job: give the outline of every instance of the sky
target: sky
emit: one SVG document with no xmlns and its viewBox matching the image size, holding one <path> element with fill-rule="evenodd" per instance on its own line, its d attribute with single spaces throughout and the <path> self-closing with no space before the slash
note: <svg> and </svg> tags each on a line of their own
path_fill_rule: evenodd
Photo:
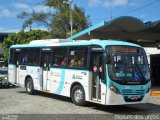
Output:
<svg viewBox="0 0 160 120">
<path fill-rule="evenodd" d="M 89 16 L 89 20 L 91 21 L 92 25 L 96 24 L 99 22 L 104 21 L 102 20 L 108 21 L 117 17 L 122 16 L 132 16 L 137 18 L 143 21 L 143 22 L 160 20 L 160 0 L 73 0 L 73 4 L 76 4 L 84 9 L 86 16 Z M 53 11 L 48 7 L 43 5 L 43 0 L 0 0 L 0 32 L 18 32 L 23 24 L 24 20 L 17 18 L 18 14 L 24 11 L 31 13 L 33 10 L 37 12 L 41 12 L 42 11 L 47 13 Z M 46 28 L 38 26 L 36 26 L 35 29 L 46 29 Z"/>
</svg>

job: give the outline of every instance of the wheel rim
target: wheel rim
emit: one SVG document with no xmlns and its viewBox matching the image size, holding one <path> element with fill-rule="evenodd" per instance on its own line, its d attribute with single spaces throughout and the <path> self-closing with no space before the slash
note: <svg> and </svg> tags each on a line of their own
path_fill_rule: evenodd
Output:
<svg viewBox="0 0 160 120">
<path fill-rule="evenodd" d="M 74 92 L 74 97 L 76 102 L 80 102 L 83 98 L 83 94 L 82 90 L 78 89 Z"/>
<path fill-rule="evenodd" d="M 28 81 L 27 84 L 27 91 L 30 92 L 32 88 L 32 86 L 31 81 Z"/>
</svg>

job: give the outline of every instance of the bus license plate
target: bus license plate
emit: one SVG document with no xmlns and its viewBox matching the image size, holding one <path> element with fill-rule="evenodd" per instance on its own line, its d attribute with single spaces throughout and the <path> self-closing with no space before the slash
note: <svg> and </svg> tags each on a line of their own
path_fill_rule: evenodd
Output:
<svg viewBox="0 0 160 120">
<path fill-rule="evenodd" d="M 132 98 L 131 96 L 131 100 L 138 100 L 138 97 L 137 96 L 133 96 Z"/>
</svg>

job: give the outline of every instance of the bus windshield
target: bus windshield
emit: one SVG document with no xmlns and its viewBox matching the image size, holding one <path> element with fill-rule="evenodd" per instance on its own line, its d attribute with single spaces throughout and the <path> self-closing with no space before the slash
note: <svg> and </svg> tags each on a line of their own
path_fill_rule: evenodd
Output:
<svg viewBox="0 0 160 120">
<path fill-rule="evenodd" d="M 148 82 L 146 81 L 150 80 L 149 68 L 146 56 L 144 50 L 141 48 L 136 47 L 122 46 L 109 46 L 111 47 L 107 47 L 107 52 L 109 52 L 110 56 L 109 73 L 109 75 L 112 80 L 124 82 L 135 82 L 140 83 L 143 81 Z"/>
</svg>

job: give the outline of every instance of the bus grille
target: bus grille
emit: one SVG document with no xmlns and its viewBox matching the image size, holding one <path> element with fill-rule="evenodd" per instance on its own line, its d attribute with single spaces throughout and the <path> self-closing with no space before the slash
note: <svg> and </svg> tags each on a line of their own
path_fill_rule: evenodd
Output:
<svg viewBox="0 0 160 120">
<path fill-rule="evenodd" d="M 134 92 L 134 91 L 130 89 L 125 89 L 127 90 L 122 90 L 122 94 L 133 94 Z"/>
<path fill-rule="evenodd" d="M 145 94 L 145 90 L 137 90 L 125 89 L 127 90 L 122 90 L 122 94 L 124 95 L 137 94 Z"/>
<path fill-rule="evenodd" d="M 135 94 L 145 94 L 145 90 L 135 90 Z"/>
</svg>

